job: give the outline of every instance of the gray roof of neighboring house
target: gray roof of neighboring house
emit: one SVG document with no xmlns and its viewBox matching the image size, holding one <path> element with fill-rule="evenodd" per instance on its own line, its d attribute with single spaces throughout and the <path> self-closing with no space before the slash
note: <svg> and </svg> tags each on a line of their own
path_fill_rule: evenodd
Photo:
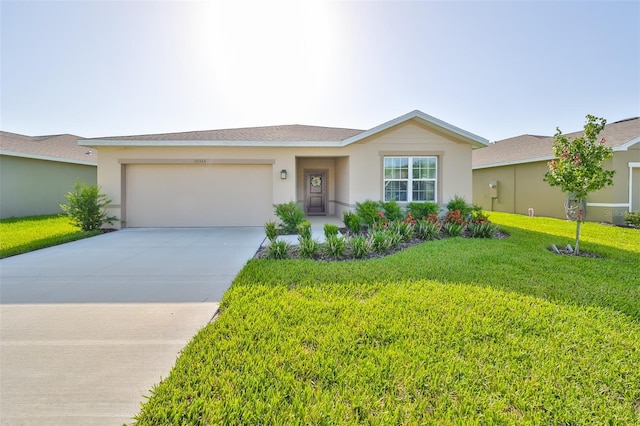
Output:
<svg viewBox="0 0 640 426">
<path fill-rule="evenodd" d="M 552 145 L 554 136 L 521 135 L 492 143 L 485 148 L 473 150 L 473 169 L 549 160 L 553 158 Z M 606 138 L 605 144 L 617 151 L 625 150 L 630 146 L 640 142 L 640 116 L 628 119 L 622 120 L 606 125 L 604 131 L 598 136 Z M 564 134 L 572 139 L 583 135 L 583 131 Z"/>
<path fill-rule="evenodd" d="M 363 132 L 363 130 L 301 125 L 280 125 L 273 126 L 242 128 L 172 133 L 106 137 L 84 139 L 85 141 L 98 140 L 137 140 L 161 141 L 165 140 L 186 141 L 299 141 L 341 141 Z"/>
<path fill-rule="evenodd" d="M 0 154 L 14 156 L 46 160 L 93 165 L 97 165 L 97 154 L 96 150 L 77 145 L 80 137 L 70 134 L 39 136 L 29 136 L 2 131 L 0 131 Z"/>
</svg>

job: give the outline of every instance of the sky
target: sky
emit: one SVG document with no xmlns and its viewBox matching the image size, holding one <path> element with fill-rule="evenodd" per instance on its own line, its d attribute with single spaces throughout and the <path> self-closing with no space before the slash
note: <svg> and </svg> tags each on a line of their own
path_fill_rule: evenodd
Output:
<svg viewBox="0 0 640 426">
<path fill-rule="evenodd" d="M 127 135 L 293 124 L 369 129 L 416 109 L 492 141 L 524 134 L 553 135 L 557 126 L 565 133 L 581 130 L 588 113 L 611 122 L 640 115 L 640 1 L 242 1 L 14 1 L 0 0 L 0 130 L 33 136 L 68 133 L 84 137 Z"/>
</svg>

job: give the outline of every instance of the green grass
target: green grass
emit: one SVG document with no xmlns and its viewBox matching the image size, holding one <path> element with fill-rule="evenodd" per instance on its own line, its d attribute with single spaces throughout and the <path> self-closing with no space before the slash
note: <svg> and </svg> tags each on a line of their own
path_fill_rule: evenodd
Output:
<svg viewBox="0 0 640 426">
<path fill-rule="evenodd" d="M 46 215 L 42 216 L 36 216 L 4 219 L 0 220 L 0 258 L 3 258 L 51 246 L 60 244 L 85 238 L 99 234 L 100 231 L 83 232 L 76 226 L 70 224 L 69 219 L 67 215 Z"/>
<path fill-rule="evenodd" d="M 480 240 L 453 238 L 428 242 L 385 258 L 363 261 L 337 262 L 251 260 L 223 298 L 220 318 L 202 329 L 184 350 L 170 375 L 152 390 L 152 395 L 139 414 L 139 424 L 564 424 L 640 424 L 640 302 L 640 231 L 585 223 L 581 249 L 599 254 L 599 259 L 553 255 L 547 247 L 572 242 L 575 224 L 558 220 L 493 213 L 491 219 L 512 235 L 504 240 Z"/>
</svg>

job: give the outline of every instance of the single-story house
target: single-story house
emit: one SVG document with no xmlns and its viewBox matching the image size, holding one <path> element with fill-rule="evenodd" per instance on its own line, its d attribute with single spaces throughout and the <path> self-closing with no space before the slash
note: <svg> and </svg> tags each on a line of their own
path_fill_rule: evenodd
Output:
<svg viewBox="0 0 640 426">
<path fill-rule="evenodd" d="M 92 185 L 97 184 L 97 153 L 93 150 L 77 145 L 78 136 L 67 134 L 35 137 L 0 131 L 0 218 L 17 217 L 61 213 L 60 204 L 67 203 L 66 195 L 77 181 Z"/>
<path fill-rule="evenodd" d="M 487 147 L 473 152 L 473 202 L 488 210 L 525 214 L 532 213 L 539 216 L 565 218 L 564 206 L 568 196 L 557 187 L 552 187 L 542 180 L 548 169 L 548 162 L 553 159 L 552 148 L 553 136 L 523 135 L 492 143 Z M 624 212 L 640 210 L 640 118 L 636 117 L 607 124 L 600 136 L 606 139 L 605 144 L 613 149 L 613 156 L 604 167 L 616 171 L 613 185 L 592 193 L 587 200 L 586 220 L 624 225 Z M 569 138 L 582 137 L 583 131 L 566 134 Z"/>
<path fill-rule="evenodd" d="M 79 145 L 99 150 L 98 181 L 104 192 L 113 202 L 108 211 L 122 220 L 121 227 L 144 227 L 262 226 L 266 221 L 275 219 L 273 206 L 295 200 L 308 215 L 342 215 L 342 211 L 355 209 L 356 203 L 364 200 L 433 201 L 444 204 L 456 195 L 472 199 L 471 151 L 486 146 L 488 140 L 419 111 L 414 111 L 368 130 L 291 125 L 87 139 L 79 140 Z"/>
</svg>

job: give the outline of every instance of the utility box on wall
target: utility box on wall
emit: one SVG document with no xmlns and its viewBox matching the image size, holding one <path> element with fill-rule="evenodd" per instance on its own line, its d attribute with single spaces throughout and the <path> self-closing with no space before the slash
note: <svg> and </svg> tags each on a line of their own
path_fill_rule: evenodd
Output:
<svg viewBox="0 0 640 426">
<path fill-rule="evenodd" d="M 498 181 L 492 181 L 490 182 L 489 183 L 489 193 L 491 198 L 493 199 L 498 198 Z"/>
</svg>

